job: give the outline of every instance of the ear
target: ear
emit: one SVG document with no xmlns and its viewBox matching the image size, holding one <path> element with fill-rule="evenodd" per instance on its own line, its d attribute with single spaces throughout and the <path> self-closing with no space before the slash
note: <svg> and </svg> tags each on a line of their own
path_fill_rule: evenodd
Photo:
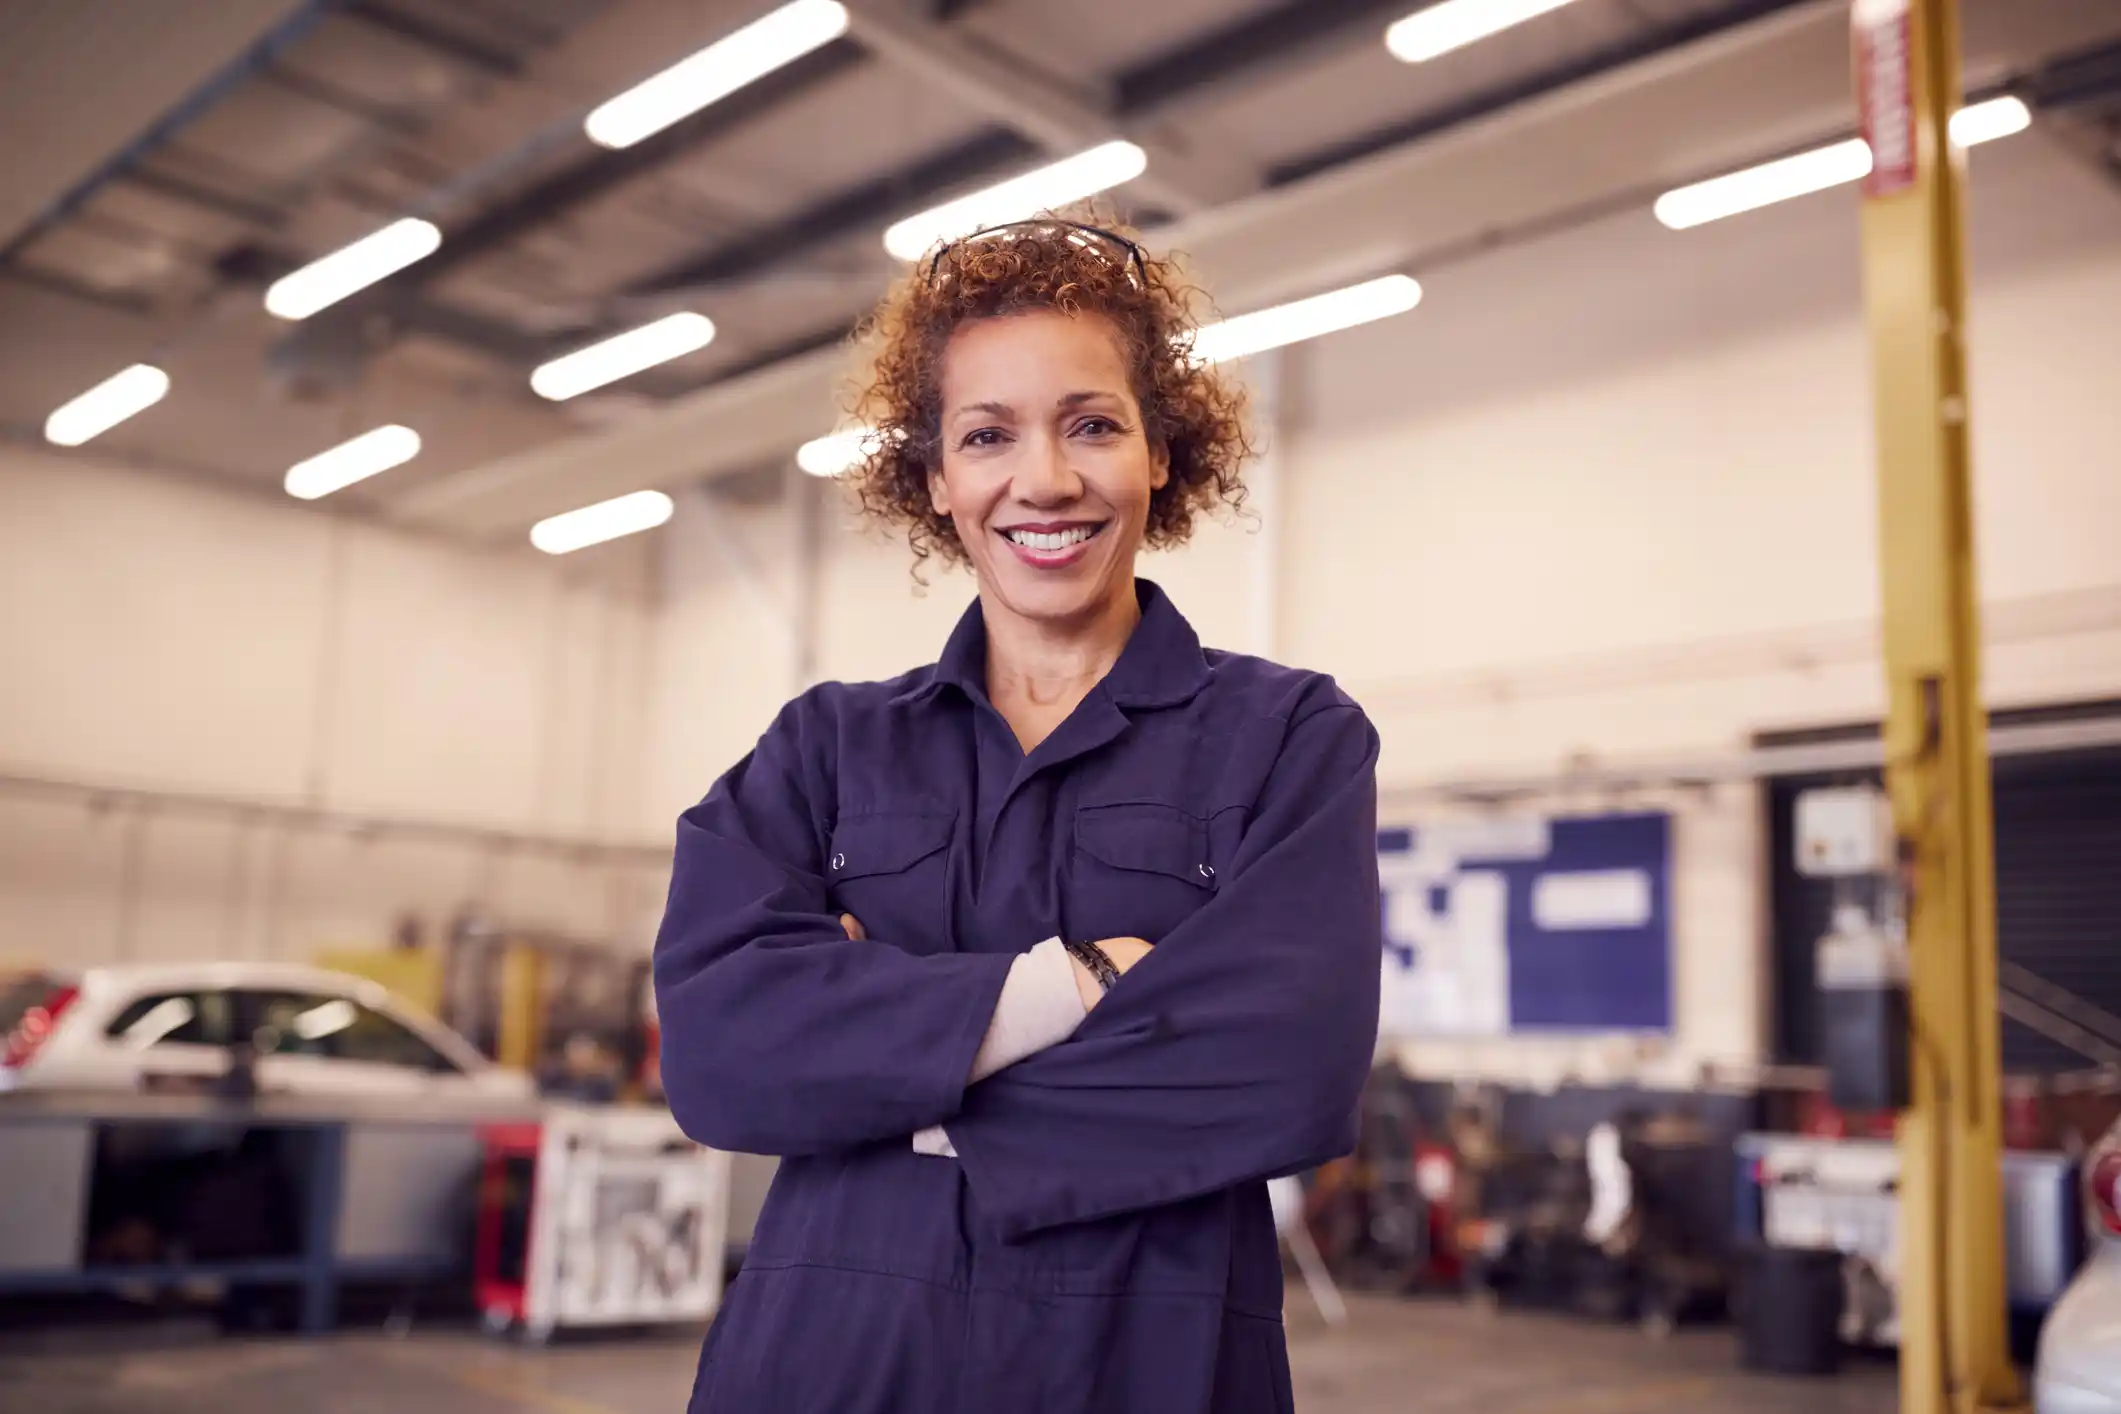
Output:
<svg viewBox="0 0 2121 1414">
<path fill-rule="evenodd" d="M 1152 491 L 1161 489 L 1169 482 L 1170 472 L 1170 457 L 1168 443 L 1160 437 L 1151 439 L 1149 449 L 1152 468 Z"/>
<path fill-rule="evenodd" d="M 928 469 L 926 476 L 928 493 L 932 508 L 937 515 L 946 518 L 951 514 L 947 484 L 939 461 Z"/>
</svg>

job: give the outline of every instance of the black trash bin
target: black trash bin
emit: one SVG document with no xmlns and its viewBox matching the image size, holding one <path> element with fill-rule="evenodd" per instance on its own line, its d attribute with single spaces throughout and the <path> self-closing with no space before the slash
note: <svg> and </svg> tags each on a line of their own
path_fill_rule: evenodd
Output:
<svg viewBox="0 0 2121 1414">
<path fill-rule="evenodd" d="M 1761 1246 L 1747 1253 L 1739 1296 L 1742 1365 L 1751 1370 L 1784 1375 L 1827 1375 L 1837 1372 L 1841 1353 L 1840 1326 L 1844 1297 L 1841 1253 L 1830 1250 Z"/>
</svg>

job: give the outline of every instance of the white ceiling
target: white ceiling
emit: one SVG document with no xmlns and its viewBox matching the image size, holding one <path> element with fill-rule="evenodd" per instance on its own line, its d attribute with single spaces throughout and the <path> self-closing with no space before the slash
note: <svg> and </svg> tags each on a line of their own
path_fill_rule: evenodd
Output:
<svg viewBox="0 0 2121 1414">
<path fill-rule="evenodd" d="M 10 241 L 46 207 L 210 78 L 215 72 L 299 8 L 297 0 L 216 0 L 212 5 L 142 4 L 135 0 L 9 0 L 0 6 L 0 142 L 6 154 L 0 173 L 0 245 Z"/>
</svg>

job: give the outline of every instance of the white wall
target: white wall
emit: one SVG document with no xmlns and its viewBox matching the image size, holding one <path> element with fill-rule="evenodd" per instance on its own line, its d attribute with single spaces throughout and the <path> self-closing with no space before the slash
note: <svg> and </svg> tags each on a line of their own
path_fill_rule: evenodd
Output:
<svg viewBox="0 0 2121 1414">
<path fill-rule="evenodd" d="M 1645 210 L 1425 274 L 1427 299 L 1415 314 L 1295 350 L 1284 378 L 1277 516 L 1277 657 L 1339 674 L 1380 723 L 1388 812 L 1417 816 L 1413 786 L 1499 772 L 1557 773 L 1571 761 L 1735 750 L 1761 729 L 1862 721 L 1883 711 L 1875 622 L 1877 521 L 1853 196 L 1840 192 L 1679 235 L 1659 228 Z M 2121 194 L 2035 133 L 1975 154 L 1971 362 L 1989 697 L 2002 705 L 2121 693 L 2121 246 Z M 1552 799 L 1562 809 L 1661 804 L 1677 814 L 1675 1036 L 1669 1045 L 1506 1042 L 1408 1048 L 1417 1066 L 1552 1080 L 1570 1072 L 1686 1079 L 1701 1065 L 1757 1062 L 1765 1035 L 1764 845 L 1757 792 L 1737 785 L 1670 797 Z M 822 676 L 875 677 L 932 659 L 969 587 L 956 575 L 914 599 L 901 550 L 830 536 L 820 639 Z M 1256 644 L 1248 597 L 1263 538 L 1244 525 L 1205 528 L 1196 545 L 1150 564 L 1212 644 Z M 711 714 L 682 770 L 688 794 L 756 736 L 780 694 L 751 683 L 741 701 L 686 702 L 683 712 Z M 675 585 L 662 658 L 668 670 L 689 652 L 670 629 L 741 614 L 724 590 Z"/>
<path fill-rule="evenodd" d="M 639 757 L 651 666 L 647 544 L 574 565 L 523 552 L 482 552 L 74 458 L 9 448 L 0 460 L 0 774 L 19 781 L 0 790 L 0 957 L 74 961 L 227 955 L 305 957 L 321 946 L 380 943 L 402 911 L 423 913 L 434 926 L 469 903 L 507 920 L 644 943 L 641 916 L 657 902 L 654 867 L 617 870 L 483 847 L 451 828 L 640 845 L 667 838 L 667 821 L 644 810 Z M 151 814 L 92 808 L 74 793 L 23 793 L 21 778 L 427 823 L 442 833 L 352 835 L 336 826 L 287 830 L 266 819 L 197 814 L 169 802 Z"/>
</svg>

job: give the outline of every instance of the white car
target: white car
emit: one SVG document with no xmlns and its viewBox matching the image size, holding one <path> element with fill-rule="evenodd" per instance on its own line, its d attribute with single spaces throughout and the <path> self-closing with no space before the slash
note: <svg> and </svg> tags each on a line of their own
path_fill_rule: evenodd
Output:
<svg viewBox="0 0 2121 1414">
<path fill-rule="evenodd" d="M 0 980 L 0 1090 L 199 1092 L 210 1090 L 229 1070 L 233 1045 L 246 1038 L 254 1049 L 257 1090 L 263 1094 L 358 1098 L 430 1097 L 436 1099 L 519 1101 L 535 1097 L 530 1076 L 491 1063 L 455 1032 L 398 1004 L 380 984 L 358 977 L 297 965 L 249 963 L 111 966 L 72 974 L 39 972 Z"/>
<path fill-rule="evenodd" d="M 2116 1125 L 2086 1157 L 2083 1168 L 2086 1197 L 2096 1225 L 2090 1258 L 2049 1314 L 2042 1329 L 2036 1363 L 2034 1397 L 2037 1414 L 2121 1414 L 2121 1125 Z"/>
</svg>

